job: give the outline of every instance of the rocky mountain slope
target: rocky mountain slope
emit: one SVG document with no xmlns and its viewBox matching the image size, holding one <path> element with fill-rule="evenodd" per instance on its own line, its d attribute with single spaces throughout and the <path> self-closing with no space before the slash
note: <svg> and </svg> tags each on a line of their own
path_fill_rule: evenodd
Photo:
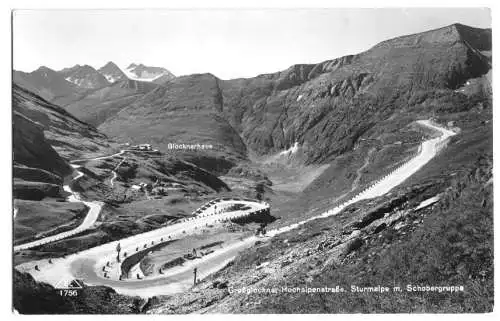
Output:
<svg viewBox="0 0 500 321">
<path fill-rule="evenodd" d="M 14 198 L 39 200 L 47 196 L 58 197 L 62 189 L 62 177 L 71 173 L 71 169 L 68 163 L 60 157 L 47 141 L 44 136 L 42 127 L 18 112 L 14 111 L 13 118 L 13 169 L 14 179 L 13 194 Z"/>
<path fill-rule="evenodd" d="M 64 201 L 66 193 L 63 189 L 64 180 L 70 177 L 73 171 L 69 163 L 70 159 L 87 155 L 99 154 L 110 148 L 110 143 L 105 136 L 97 132 L 96 129 L 80 121 L 63 109 L 14 84 L 13 91 L 13 186 L 14 207 L 16 212 L 14 223 L 14 242 L 27 242 L 46 233 L 55 233 L 63 229 L 77 226 L 85 216 L 88 209 L 84 204 L 70 204 Z"/>
<path fill-rule="evenodd" d="M 119 81 L 127 80 L 127 76 L 125 74 L 114 62 L 110 61 L 107 64 L 102 67 L 98 69 L 98 72 L 103 75 L 106 79 L 108 82 L 113 83 Z"/>
<path fill-rule="evenodd" d="M 96 126 L 145 94 L 158 86 L 150 81 L 130 80 L 119 67 L 111 61 L 98 70 L 88 65 L 77 65 L 57 72 L 47 67 L 42 67 L 35 71 L 30 73 L 14 71 L 14 82 L 19 86 L 37 94 L 54 104 L 61 106 L 79 119 Z"/>
<path fill-rule="evenodd" d="M 104 87 L 108 86 L 110 84 L 105 76 L 92 67 L 88 65 L 84 65 L 82 66 L 78 64 L 72 67 L 63 69 L 58 72 L 68 81 L 82 88 L 93 89 Z"/>
<path fill-rule="evenodd" d="M 179 122 L 175 124 L 172 120 L 178 117 L 188 117 L 199 120 L 195 129 L 204 135 L 203 141 L 226 147 L 229 153 L 236 155 L 249 151 L 258 155 L 266 155 L 287 149 L 298 143 L 306 163 L 324 163 L 349 150 L 361 139 L 369 139 L 374 132 L 381 134 L 385 129 L 377 124 L 387 119 L 397 119 L 406 113 L 427 114 L 420 106 L 417 97 L 429 91 L 449 96 L 469 79 L 482 76 L 490 70 L 490 62 L 480 51 L 491 50 L 491 31 L 456 24 L 447 27 L 418 34 L 405 36 L 385 41 L 360 54 L 340 58 L 313 65 L 295 65 L 281 72 L 246 79 L 220 80 L 211 74 L 181 77 L 165 84 L 165 88 L 150 93 L 131 107 L 121 110 L 116 116 L 105 121 L 100 128 L 110 136 L 133 137 L 137 142 L 150 137 L 161 145 L 166 136 L 169 141 L 182 142 L 185 138 Z M 205 117 L 208 111 L 218 119 L 215 123 Z M 221 137 L 219 133 L 230 131 L 234 135 Z"/>
<path fill-rule="evenodd" d="M 129 140 L 135 143 L 150 142 L 155 144 L 160 150 L 169 151 L 169 143 L 180 144 L 202 144 L 214 146 L 196 154 L 223 156 L 227 155 L 242 158 L 246 157 L 246 147 L 239 135 L 223 116 L 221 112 L 222 102 L 219 92 L 219 79 L 209 74 L 200 74 L 183 77 L 179 77 L 151 91 L 128 107 L 121 110 L 114 116 L 106 120 L 99 128 L 103 132 L 118 139 Z M 172 151 L 178 155 L 182 155 L 182 151 Z M 129 121 L 134 118 L 134 122 Z"/>
<path fill-rule="evenodd" d="M 491 48 L 491 38 L 482 36 L 492 31 L 475 29 L 459 25 L 453 25 L 420 34 L 406 36 L 386 41 L 361 54 L 348 56 L 314 65 L 295 65 L 282 72 L 259 76 L 255 78 L 221 82 L 224 113 L 233 127 L 237 128 L 249 149 L 261 154 L 290 148 L 296 141 L 304 149 L 308 162 L 321 162 L 351 149 L 356 141 L 370 130 L 383 130 L 375 125 L 385 119 L 398 116 L 406 111 L 417 111 L 408 105 L 410 98 L 424 90 L 455 89 L 469 79 L 486 73 L 490 67 L 486 59 L 471 45 L 470 34 L 480 34 L 485 43 L 481 44 L 480 48 Z M 332 146 L 331 141 L 337 142 Z"/>
<path fill-rule="evenodd" d="M 39 201 L 47 197 L 58 198 L 64 195 L 62 188 L 64 178 L 73 172 L 67 160 L 90 155 L 98 155 L 110 149 L 111 145 L 106 136 L 100 133 L 93 127 L 80 121 L 63 109 L 46 101 L 42 98 L 14 84 L 13 89 L 13 134 L 14 198 Z"/>
<path fill-rule="evenodd" d="M 28 73 L 18 71 L 14 71 L 13 78 L 14 83 L 50 101 L 54 100 L 60 97 L 71 96 L 81 91 L 81 89 L 76 85 L 66 80 L 64 76 L 53 70 L 47 67 L 43 66 L 32 72 Z"/>
<path fill-rule="evenodd" d="M 96 128 L 85 123 L 76 118 L 64 109 L 47 101 L 40 97 L 14 84 L 13 89 L 13 111 L 36 123 L 44 133 L 47 142 L 61 155 L 67 159 L 76 159 L 84 155 L 100 154 L 107 151 L 110 147 L 109 142 L 106 136 L 96 130 Z"/>
<path fill-rule="evenodd" d="M 458 24 L 445 27 L 418 34 L 404 36 L 385 41 L 362 53 L 343 57 L 316 64 L 295 65 L 283 71 L 245 79 L 221 80 L 210 74 L 185 76 L 168 80 L 154 91 L 127 92 L 115 84 L 98 91 L 71 93 L 53 100 L 81 119 L 100 127 L 103 132 L 121 139 L 142 143 L 155 142 L 165 152 L 167 143 L 209 143 L 218 147 L 211 157 L 214 163 L 225 162 L 221 156 L 234 160 L 274 154 L 295 146 L 299 149 L 304 164 L 328 163 L 336 157 L 352 149 L 360 140 L 378 138 L 386 129 L 378 124 L 387 119 L 402 121 L 402 116 L 408 113 L 427 114 L 420 106 L 422 102 L 421 96 L 431 91 L 436 95 L 451 97 L 472 79 L 483 79 L 490 69 L 491 30 L 474 28 Z M 148 80 L 167 72 L 163 69 L 131 64 L 126 72 L 129 77 L 140 76 Z M 185 135 L 193 129 L 184 121 L 191 117 L 197 121 L 196 135 Z M 487 87 L 472 86 L 472 94 Z"/>
<path fill-rule="evenodd" d="M 428 90 L 451 96 L 453 90 L 459 90 L 471 79 L 482 79 L 490 68 L 491 30 L 474 28 L 458 24 L 454 24 L 443 28 L 387 40 L 360 54 L 342 57 L 317 64 L 295 65 L 283 71 L 245 79 L 220 80 L 210 74 L 185 76 L 177 80 L 160 81 L 166 87 L 143 97 L 124 92 L 120 86 L 109 86 L 100 91 L 82 93 L 67 83 L 50 96 L 52 100 L 80 118 L 102 128 L 104 132 L 114 136 L 118 130 L 120 139 L 130 138 L 145 144 L 144 137 L 153 137 L 153 141 L 161 145 L 166 136 L 171 142 L 181 143 L 185 141 L 185 131 L 179 130 L 180 122 L 175 126 L 162 114 L 165 108 L 176 119 L 184 114 L 201 120 L 209 109 L 212 116 L 198 125 L 197 129 L 205 136 L 202 141 L 225 147 L 224 155 L 235 158 L 273 154 L 297 145 L 305 163 L 325 163 L 353 148 L 359 139 L 370 139 L 370 130 L 380 134 L 384 129 L 377 125 L 382 121 L 409 112 L 420 113 L 420 108 L 410 105 Z M 129 76 L 149 80 L 167 72 L 162 68 L 148 67 L 143 65 L 131 64 L 126 71 Z M 229 141 L 221 132 L 231 132 Z M 139 110 L 148 111 L 136 119 Z M 161 126 L 162 135 L 159 139 L 157 132 Z M 336 141 L 335 146 L 331 146 L 330 141 Z M 154 125 L 147 128 L 151 120 Z"/>
<path fill-rule="evenodd" d="M 114 115 L 122 109 L 130 105 L 150 91 L 159 86 L 153 83 L 127 79 L 127 80 L 116 81 L 112 85 L 95 90 L 89 91 L 83 95 L 81 95 L 77 98 L 62 105 L 68 112 L 80 119 L 92 125 L 97 126 Z"/>
</svg>

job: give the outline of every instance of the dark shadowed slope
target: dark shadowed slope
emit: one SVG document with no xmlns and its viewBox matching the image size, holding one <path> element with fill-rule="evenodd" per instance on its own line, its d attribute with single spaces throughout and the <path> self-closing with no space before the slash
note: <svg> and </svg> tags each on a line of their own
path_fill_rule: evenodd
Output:
<svg viewBox="0 0 500 321">
<path fill-rule="evenodd" d="M 46 197 L 59 197 L 62 190 L 63 178 L 71 173 L 72 169 L 66 160 L 63 159 L 54 149 L 51 145 L 44 132 L 45 126 L 23 108 L 18 106 L 20 97 L 14 95 L 13 100 L 14 105 L 13 116 L 13 193 L 14 199 L 19 199 L 39 201 Z M 14 87 L 14 92 L 25 92 L 18 87 Z M 15 234 L 19 235 L 17 229 Z"/>
<path fill-rule="evenodd" d="M 108 152 L 109 144 L 106 136 L 100 133 L 93 127 L 79 120 L 62 108 L 49 102 L 38 96 L 14 84 L 13 89 L 13 111 L 27 118 L 32 122 L 37 124 L 40 129 L 44 131 L 45 137 L 48 143 L 62 156 L 67 159 L 81 158 L 82 155 L 88 155 Z"/>
<path fill-rule="evenodd" d="M 50 145 L 45 138 L 43 132 L 43 127 L 17 111 L 13 112 L 13 157 L 14 165 L 18 164 L 41 169 L 62 176 L 69 174 L 71 169 L 67 162 L 60 157 L 57 153 Z"/>
<path fill-rule="evenodd" d="M 78 120 L 63 109 L 46 101 L 42 98 L 14 84 L 13 89 L 13 157 L 14 198 L 27 200 L 40 201 L 46 197 L 63 197 L 62 187 L 64 178 L 72 173 L 72 169 L 68 161 L 76 157 L 82 158 L 91 155 L 104 153 L 110 149 L 107 138 L 91 126 Z M 23 212 L 21 216 L 27 214 Z"/>
</svg>

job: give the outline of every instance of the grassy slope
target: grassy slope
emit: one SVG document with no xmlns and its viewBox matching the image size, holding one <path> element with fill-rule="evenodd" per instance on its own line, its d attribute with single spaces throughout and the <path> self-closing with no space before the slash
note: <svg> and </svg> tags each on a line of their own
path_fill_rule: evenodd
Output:
<svg viewBox="0 0 500 321">
<path fill-rule="evenodd" d="M 181 144 L 212 144 L 213 148 L 199 152 L 195 151 L 192 155 L 221 156 L 231 155 L 240 158 L 246 155 L 246 148 L 239 136 L 220 113 L 221 105 L 220 91 L 217 79 L 209 74 L 187 76 L 179 77 L 161 87 L 156 88 L 128 107 L 123 109 L 100 125 L 99 130 L 120 140 L 126 140 L 135 143 L 152 143 L 160 150 L 166 152 L 170 143 Z M 173 150 L 174 155 L 181 155 L 182 151 Z"/>
<path fill-rule="evenodd" d="M 378 240 L 361 249 L 353 263 L 340 266 L 331 266 L 307 285 L 312 287 L 339 284 L 347 288 L 352 284 L 362 286 L 419 284 L 420 285 L 463 285 L 466 292 L 455 295 L 431 293 L 421 294 L 403 293 L 399 295 L 390 294 L 382 295 L 350 294 L 330 297 L 318 295 L 303 295 L 280 297 L 274 297 L 260 307 L 259 311 L 286 313 L 303 312 L 366 312 L 490 312 L 493 306 L 493 224 L 492 184 L 485 184 L 491 178 L 491 166 L 489 169 L 487 158 L 482 158 L 477 169 L 471 169 L 452 179 L 451 189 L 439 207 L 424 219 L 423 226 L 406 238 L 399 238 L 400 242 L 384 249 L 384 240 Z M 287 282 L 288 286 L 304 286 L 303 275 L 291 275 Z M 391 233 L 385 233 L 383 238 L 389 238 Z M 371 258 L 369 253 L 376 253 Z"/>
<path fill-rule="evenodd" d="M 22 243 L 33 240 L 37 238 L 43 237 L 59 233 L 77 227 L 83 220 L 87 212 L 86 206 L 82 203 L 73 203 L 59 202 L 55 200 L 31 201 L 15 199 L 14 206 L 19 209 L 14 222 L 14 243 Z"/>
<path fill-rule="evenodd" d="M 482 177 L 479 181 L 474 181 L 466 185 L 458 194 L 458 198 L 449 197 L 449 206 L 437 209 L 432 215 L 426 218 L 423 227 L 397 244 L 385 249 L 382 241 L 377 241 L 362 249 L 353 263 L 338 267 L 334 265 L 328 267 L 310 282 L 304 282 L 304 274 L 292 275 L 286 280 L 289 287 L 302 286 L 318 287 L 338 284 L 348 289 L 350 285 L 367 286 L 382 285 L 386 286 L 399 285 L 403 287 L 407 284 L 430 285 L 463 285 L 466 292 L 454 295 L 433 293 L 425 294 L 415 294 L 409 293 L 376 295 L 358 294 L 350 294 L 334 296 L 314 295 L 276 296 L 268 299 L 256 311 L 265 311 L 271 313 L 297 313 L 380 312 L 488 312 L 492 310 L 493 298 L 492 208 L 491 195 L 491 186 L 486 194 L 481 195 L 486 177 Z M 486 195 L 487 206 L 481 205 Z M 376 253 L 372 258 L 368 253 Z M 383 235 L 386 239 L 389 233 Z"/>
</svg>

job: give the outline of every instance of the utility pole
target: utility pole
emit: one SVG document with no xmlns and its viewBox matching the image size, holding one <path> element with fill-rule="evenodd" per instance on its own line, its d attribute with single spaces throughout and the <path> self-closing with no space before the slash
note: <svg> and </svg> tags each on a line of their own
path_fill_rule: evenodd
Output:
<svg viewBox="0 0 500 321">
<path fill-rule="evenodd" d="M 117 255 L 117 262 L 120 262 L 120 255 L 121 247 L 119 242 L 116 247 Z"/>
</svg>

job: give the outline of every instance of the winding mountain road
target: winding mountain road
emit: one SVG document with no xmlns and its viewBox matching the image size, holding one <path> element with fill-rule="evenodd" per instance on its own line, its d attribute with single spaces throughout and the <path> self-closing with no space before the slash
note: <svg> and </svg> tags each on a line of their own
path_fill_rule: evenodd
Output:
<svg viewBox="0 0 500 321">
<path fill-rule="evenodd" d="M 82 223 L 74 229 L 56 234 L 56 235 L 49 236 L 33 241 L 19 245 L 14 246 L 14 252 L 18 251 L 25 250 L 49 243 L 69 237 L 84 231 L 93 226 L 98 219 L 103 203 L 96 201 L 83 201 L 76 192 L 72 191 L 69 184 L 63 186 L 63 190 L 71 194 L 66 201 L 71 202 L 75 202 L 84 203 L 89 209 Z M 75 165 L 75 163 L 90 161 L 102 160 L 120 156 L 126 152 L 131 151 L 126 149 L 114 154 L 88 159 L 80 159 L 71 161 L 72 168 L 76 170 L 81 167 L 81 165 Z M 114 180 L 116 177 L 116 169 L 126 160 L 125 156 L 120 163 L 115 168 L 112 172 L 114 176 L 111 180 L 111 186 L 113 186 Z M 73 183 L 85 175 L 81 171 L 76 171 L 77 176 L 72 179 Z M 17 208 L 14 213 L 14 219 L 17 212 Z"/>
<path fill-rule="evenodd" d="M 14 251 L 19 251 L 28 249 L 49 243 L 63 239 L 81 232 L 86 230 L 94 225 L 98 218 L 103 204 L 102 202 L 93 202 L 85 201 L 81 200 L 77 193 L 71 190 L 69 184 L 63 186 L 63 189 L 71 195 L 67 198 L 68 202 L 80 202 L 85 204 L 89 209 L 83 221 L 79 226 L 74 229 L 60 233 L 55 235 L 49 236 L 30 242 L 15 246 L 14 247 Z M 72 181 L 75 181 L 84 176 L 84 174 L 76 170 L 77 176 L 72 179 Z M 77 169 L 82 166 L 76 165 L 70 165 L 75 169 Z"/>
<path fill-rule="evenodd" d="M 198 276 L 202 278 L 218 270 L 230 261 L 242 250 L 253 245 L 260 237 L 252 236 L 231 245 L 203 258 L 204 261 L 188 263 L 188 265 L 168 270 L 168 274 L 140 280 L 119 280 L 120 265 L 116 260 L 116 247 L 119 242 L 122 249 L 120 253 L 135 253 L 138 247 L 149 247 L 172 238 L 180 237 L 201 227 L 238 217 L 252 215 L 269 209 L 269 204 L 236 200 L 220 201 L 203 207 L 198 216 L 186 219 L 183 222 L 148 232 L 136 235 L 76 253 L 65 258 L 53 260 L 52 264 L 44 260 L 35 261 L 22 264 L 16 267 L 20 271 L 30 272 L 35 279 L 55 285 L 63 278 L 69 279 L 78 278 L 89 284 L 111 286 L 119 293 L 144 296 L 175 293 L 188 289 L 192 283 L 192 267 L 198 267 Z M 292 230 L 310 221 L 337 214 L 350 205 L 361 200 L 374 198 L 385 194 L 414 174 L 432 159 L 446 144 L 449 137 L 456 135 L 452 131 L 433 124 L 425 119 L 418 122 L 424 127 L 431 128 L 442 135 L 422 142 L 417 155 L 351 199 L 326 212 L 297 223 L 268 231 L 267 238 Z M 221 213 L 216 214 L 212 206 L 225 204 L 246 202 L 250 210 Z M 98 271 L 110 261 L 106 277 Z M 33 270 L 35 265 L 39 265 L 40 271 Z"/>
<path fill-rule="evenodd" d="M 321 214 L 291 225 L 272 230 L 267 233 L 269 237 L 292 230 L 310 221 L 324 217 L 328 217 L 337 214 L 350 205 L 362 200 L 370 199 L 381 196 L 387 193 L 392 189 L 402 183 L 408 178 L 414 174 L 432 159 L 436 156 L 439 151 L 445 146 L 449 138 L 455 134 L 455 132 L 431 123 L 429 120 L 420 120 L 416 122 L 425 127 L 432 129 L 441 134 L 439 137 L 433 138 L 422 142 L 417 155 L 401 166 L 349 200 L 341 204 L 336 207 Z"/>
<path fill-rule="evenodd" d="M 113 188 L 114 185 L 114 181 L 116 180 L 117 176 L 117 172 L 116 172 L 119 168 L 126 160 L 128 158 L 124 157 L 123 158 L 112 171 L 112 175 L 113 175 L 111 179 L 110 178 L 110 183 Z"/>
<path fill-rule="evenodd" d="M 120 264 L 116 261 L 117 254 L 116 247 L 120 244 L 120 257 L 122 262 L 125 253 L 132 254 L 168 240 L 182 237 L 197 230 L 217 223 L 230 221 L 231 219 L 245 217 L 267 211 L 270 207 L 268 203 L 262 202 L 255 202 L 239 199 L 227 199 L 212 203 L 204 209 L 200 215 L 184 219 L 180 222 L 158 229 L 128 237 L 79 252 L 60 259 L 52 259 L 52 264 L 47 260 L 41 260 L 24 263 L 16 267 L 18 270 L 31 273 L 37 280 L 46 282 L 55 285 L 63 279 L 71 279 L 75 278 L 82 279 L 85 283 L 95 285 L 108 285 L 116 288 L 119 284 L 124 289 L 147 288 L 149 284 L 164 283 L 163 279 L 124 281 L 118 281 L 121 271 Z M 219 210 L 236 203 L 248 206 L 248 209 L 225 212 Z M 104 277 L 104 273 L 97 273 L 103 266 L 108 265 L 108 261 L 110 266 L 106 271 L 108 277 Z M 219 253 L 212 258 L 227 255 L 227 253 Z M 34 266 L 38 266 L 39 271 L 35 270 Z M 214 211 L 216 206 L 219 211 Z"/>
<path fill-rule="evenodd" d="M 110 155 L 87 159 L 82 159 L 72 160 L 71 163 L 76 163 L 90 161 L 102 160 L 112 158 L 117 156 L 121 156 L 123 154 L 128 151 L 130 151 L 131 150 L 120 150 L 120 152 Z"/>
</svg>

